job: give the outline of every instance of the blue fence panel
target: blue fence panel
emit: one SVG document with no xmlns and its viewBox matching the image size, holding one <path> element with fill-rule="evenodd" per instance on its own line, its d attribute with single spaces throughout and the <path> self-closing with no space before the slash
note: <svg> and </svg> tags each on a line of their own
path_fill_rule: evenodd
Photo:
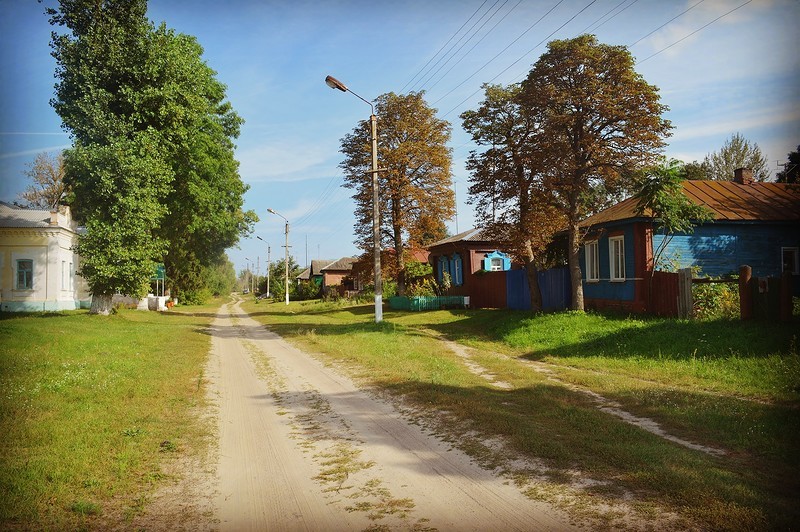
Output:
<svg viewBox="0 0 800 532">
<path fill-rule="evenodd" d="M 539 272 L 538 276 L 543 302 L 543 310 L 550 311 L 564 310 L 570 308 L 571 304 L 571 288 L 569 268 L 555 268 Z"/>
<path fill-rule="evenodd" d="M 507 277 L 506 294 L 507 308 L 514 310 L 531 310 L 530 299 L 530 291 L 526 270 L 510 270 L 506 272 Z"/>
<path fill-rule="evenodd" d="M 571 303 L 571 290 L 569 272 L 568 268 L 556 268 L 538 272 L 538 280 L 542 296 L 543 310 L 550 311 L 564 310 L 569 308 Z M 507 272 L 507 305 L 510 310 L 531 310 L 529 285 L 526 270 L 512 270 Z"/>
</svg>

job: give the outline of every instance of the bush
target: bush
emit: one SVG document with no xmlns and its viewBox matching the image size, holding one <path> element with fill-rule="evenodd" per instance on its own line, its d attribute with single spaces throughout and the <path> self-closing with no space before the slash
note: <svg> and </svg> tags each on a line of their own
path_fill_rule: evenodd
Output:
<svg viewBox="0 0 800 532">
<path fill-rule="evenodd" d="M 738 288 L 738 284 L 734 283 L 697 283 L 692 286 L 692 293 L 694 305 L 693 311 L 696 318 L 701 319 L 737 319 L 740 315 L 740 305 Z"/>
</svg>

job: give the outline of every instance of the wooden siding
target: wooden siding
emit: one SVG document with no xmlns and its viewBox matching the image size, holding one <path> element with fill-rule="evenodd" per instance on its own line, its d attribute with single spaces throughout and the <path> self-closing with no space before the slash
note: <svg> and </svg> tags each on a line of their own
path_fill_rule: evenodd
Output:
<svg viewBox="0 0 800 532">
<path fill-rule="evenodd" d="M 698 226 L 692 235 L 674 235 L 661 258 L 673 263 L 675 269 L 699 266 L 701 275 L 716 276 L 738 273 L 740 266 L 747 265 L 751 266 L 755 277 L 777 276 L 781 274 L 782 266 L 781 247 L 800 247 L 800 226 L 789 224 L 754 224 L 750 223 L 734 224 L 715 223 Z M 653 236 L 653 246 L 659 246 L 665 236 L 657 234 Z"/>
</svg>

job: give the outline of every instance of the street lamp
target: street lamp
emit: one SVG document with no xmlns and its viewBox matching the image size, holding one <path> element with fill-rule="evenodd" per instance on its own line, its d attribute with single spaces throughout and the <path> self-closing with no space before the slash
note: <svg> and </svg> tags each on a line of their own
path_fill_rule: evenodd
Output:
<svg viewBox="0 0 800 532">
<path fill-rule="evenodd" d="M 380 254 L 380 219 L 378 181 L 377 146 L 377 121 L 373 104 L 351 90 L 333 76 L 327 76 L 324 81 L 329 87 L 345 92 L 349 92 L 369 105 L 371 109 L 370 123 L 371 127 L 371 133 L 372 177 L 373 207 L 373 238 L 375 301 L 375 323 L 380 323 L 382 319 L 382 288 Z"/>
<path fill-rule="evenodd" d="M 247 262 L 247 276 L 248 276 L 246 289 L 247 288 L 252 287 L 252 274 L 250 268 L 250 263 L 252 262 L 249 258 L 245 257 L 245 258 Z"/>
<path fill-rule="evenodd" d="M 267 268 L 266 266 L 267 274 L 266 295 L 268 299 L 270 296 L 270 273 L 271 257 L 270 252 L 271 254 L 271 249 L 269 243 L 263 240 L 260 236 L 256 236 L 257 239 L 262 241 L 267 245 L 268 257 Z"/>
<path fill-rule="evenodd" d="M 289 303 L 289 282 L 288 278 L 289 266 L 289 224 L 288 220 L 282 215 L 270 208 L 268 208 L 267 211 L 272 214 L 279 216 L 285 220 L 285 304 L 288 305 Z"/>
</svg>

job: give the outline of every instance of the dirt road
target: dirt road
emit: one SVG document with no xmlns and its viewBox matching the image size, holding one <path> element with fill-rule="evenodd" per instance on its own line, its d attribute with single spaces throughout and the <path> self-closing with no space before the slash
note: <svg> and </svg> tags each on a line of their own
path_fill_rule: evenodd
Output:
<svg viewBox="0 0 800 532">
<path fill-rule="evenodd" d="M 528 500 L 514 486 L 473 464 L 467 456 L 404 420 L 392 406 L 365 393 L 339 373 L 293 347 L 248 316 L 234 303 L 225 306 L 211 327 L 213 341 L 208 373 L 217 408 L 219 428 L 218 464 L 216 470 L 215 524 L 220 530 L 562 530 L 571 528 L 567 518 L 547 505 Z"/>
</svg>

